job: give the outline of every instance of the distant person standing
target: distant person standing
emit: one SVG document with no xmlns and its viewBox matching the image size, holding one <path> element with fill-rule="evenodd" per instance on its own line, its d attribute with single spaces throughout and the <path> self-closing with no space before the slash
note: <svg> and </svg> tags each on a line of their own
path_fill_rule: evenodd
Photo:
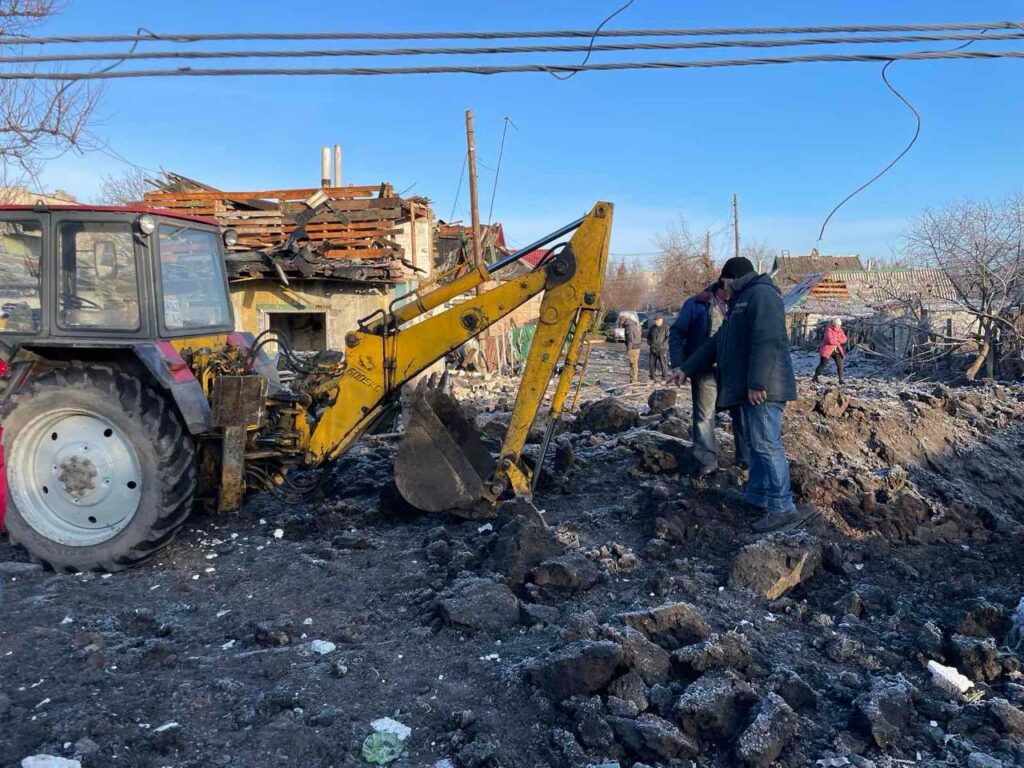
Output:
<svg viewBox="0 0 1024 768">
<path fill-rule="evenodd" d="M 630 383 L 634 384 L 639 383 L 639 363 L 642 335 L 638 320 L 630 314 L 622 313 L 619 318 L 619 324 L 624 328 L 626 349 L 630 373 Z"/>
<path fill-rule="evenodd" d="M 649 353 L 649 372 L 652 383 L 659 376 L 658 372 L 660 368 L 660 378 L 665 379 L 668 372 L 669 330 L 665 324 L 663 316 L 659 314 L 655 316 L 653 323 L 648 331 L 647 338 Z"/>
<path fill-rule="evenodd" d="M 835 361 L 840 386 L 844 383 L 845 345 L 848 339 L 842 328 L 842 319 L 837 317 L 832 320 L 826 328 L 820 350 L 820 360 L 812 378 L 813 382 L 817 383 L 820 376 L 825 370 L 830 359 Z"/>
</svg>

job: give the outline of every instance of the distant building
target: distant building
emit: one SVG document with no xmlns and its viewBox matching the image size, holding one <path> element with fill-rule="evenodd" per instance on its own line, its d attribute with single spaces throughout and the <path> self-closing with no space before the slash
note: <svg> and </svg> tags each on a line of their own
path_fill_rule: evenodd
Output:
<svg viewBox="0 0 1024 768">
<path fill-rule="evenodd" d="M 59 189 L 52 192 L 39 192 L 33 191 L 24 186 L 12 186 L 8 187 L 0 187 L 0 204 L 15 205 L 34 205 L 41 202 L 46 205 L 61 205 L 78 204 L 76 198 L 71 194 Z"/>
<path fill-rule="evenodd" d="M 908 354 L 916 345 L 935 340 L 939 337 L 964 336 L 970 332 L 975 319 L 962 309 L 955 286 L 941 269 L 915 269 L 837 270 L 809 274 L 785 291 L 784 301 L 791 344 L 812 346 L 818 343 L 825 323 L 836 316 L 844 319 L 852 341 L 889 354 Z"/>
<path fill-rule="evenodd" d="M 776 257 L 771 272 L 776 283 L 784 293 L 791 287 L 799 283 L 809 275 L 837 271 L 855 271 L 864 270 L 864 266 L 859 255 L 821 255 L 815 248 L 809 255 L 793 256 L 785 254 Z"/>
</svg>

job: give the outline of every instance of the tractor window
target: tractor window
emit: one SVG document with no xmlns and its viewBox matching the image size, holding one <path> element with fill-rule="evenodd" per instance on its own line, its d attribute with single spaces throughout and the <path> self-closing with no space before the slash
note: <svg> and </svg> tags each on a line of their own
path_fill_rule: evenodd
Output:
<svg viewBox="0 0 1024 768">
<path fill-rule="evenodd" d="M 169 330 L 223 327 L 231 323 L 222 265 L 218 234 L 212 231 L 163 224 L 159 228 L 160 259 L 163 299 L 164 326 Z"/>
<path fill-rule="evenodd" d="M 2 221 L 0 225 L 0 333 L 15 333 L 32 334 L 41 331 L 40 276 L 40 259 L 42 247 L 42 229 L 37 221 Z"/>
<path fill-rule="evenodd" d="M 66 328 L 98 328 L 116 330 L 137 330 L 140 326 L 140 314 L 136 258 L 131 228 L 128 224 L 109 222 L 90 222 L 74 221 L 60 224 L 58 242 L 60 265 L 58 324 Z"/>
</svg>

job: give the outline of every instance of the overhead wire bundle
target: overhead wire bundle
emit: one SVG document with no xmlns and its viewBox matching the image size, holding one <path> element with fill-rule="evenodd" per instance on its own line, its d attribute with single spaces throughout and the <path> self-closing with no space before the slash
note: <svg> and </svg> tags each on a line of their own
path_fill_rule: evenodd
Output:
<svg viewBox="0 0 1024 768">
<path fill-rule="evenodd" d="M 562 76 L 585 71 L 614 71 L 779 65 L 799 63 L 876 62 L 924 60 L 1024 58 L 1024 51 L 1001 48 L 998 44 L 1024 40 L 1024 24 L 1014 21 L 968 23 L 705 28 L 607 29 L 576 30 L 260 33 L 159 33 L 143 30 L 131 35 L 0 36 L 0 45 L 16 49 L 0 57 L 0 77 L 9 79 L 78 81 L 154 77 L 267 76 L 370 76 L 424 74 L 494 74 L 539 72 Z M 852 51 L 839 53 L 818 52 L 737 58 L 589 61 L 594 52 L 629 54 L 648 52 L 674 53 L 726 49 L 745 51 L 826 46 L 895 46 L 943 43 L 971 43 L 984 40 L 986 49 Z M 241 43 L 266 40 L 287 43 L 378 41 L 388 44 L 403 41 L 510 40 L 546 40 L 530 44 L 340 47 L 190 48 L 193 43 Z M 280 61 L 339 58 L 429 57 L 431 63 L 419 66 L 283 66 Z M 209 62 L 228 59 L 252 59 L 254 66 L 170 66 L 140 69 L 118 68 L 67 70 L 68 64 L 97 65 L 103 62 Z M 553 61 L 522 63 L 513 61 L 516 56 L 557 55 L 586 52 L 586 58 L 574 63 Z M 461 57 L 501 57 L 497 63 L 463 63 Z M 165 50 L 136 50 L 141 43 L 172 44 Z M 132 44 L 130 51 L 104 50 L 102 46 Z M 589 37 L 589 44 L 564 42 Z M 46 50 L 28 52 L 25 46 L 38 46 Z M 433 63 L 440 56 L 452 62 Z M 612 37 L 616 42 L 595 42 Z"/>
</svg>

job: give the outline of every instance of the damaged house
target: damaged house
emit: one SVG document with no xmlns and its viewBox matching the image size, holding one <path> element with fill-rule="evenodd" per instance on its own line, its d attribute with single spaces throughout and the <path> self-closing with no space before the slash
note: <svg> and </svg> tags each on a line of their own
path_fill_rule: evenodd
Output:
<svg viewBox="0 0 1024 768">
<path fill-rule="evenodd" d="M 144 198 L 145 204 L 216 219 L 221 226 L 236 231 L 238 241 L 228 249 L 227 266 L 237 327 L 254 334 L 273 329 L 285 335 L 298 352 L 343 348 L 344 334 L 372 312 L 386 309 L 391 301 L 432 276 L 434 260 L 434 219 L 429 199 L 418 197 L 403 198 L 387 183 L 368 186 L 356 185 L 249 191 L 223 191 L 177 174 L 167 173 Z"/>
<path fill-rule="evenodd" d="M 806 275 L 786 292 L 784 300 L 791 343 L 795 345 L 815 346 L 820 339 L 824 324 L 834 317 L 842 317 L 852 341 L 889 356 L 907 355 L 917 346 L 951 337 L 969 335 L 975 318 L 958 303 L 956 288 L 941 269 L 861 269 L 848 271 L 836 270 Z"/>
</svg>

